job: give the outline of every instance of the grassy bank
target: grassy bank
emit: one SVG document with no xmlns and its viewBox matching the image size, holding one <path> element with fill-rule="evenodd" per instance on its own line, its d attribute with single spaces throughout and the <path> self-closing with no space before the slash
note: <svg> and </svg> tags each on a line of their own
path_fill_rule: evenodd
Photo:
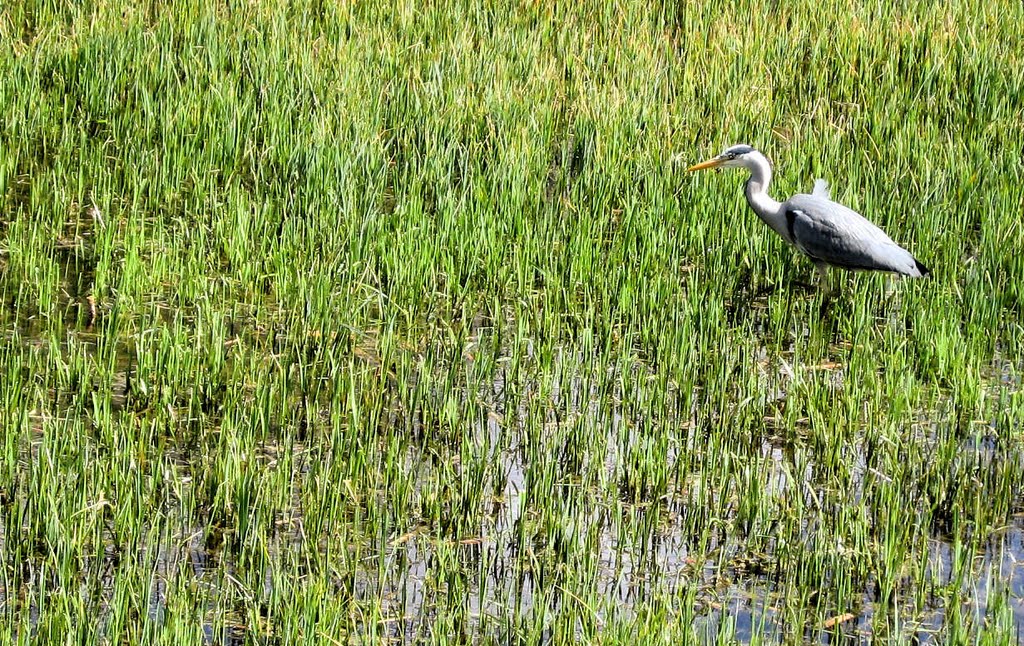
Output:
<svg viewBox="0 0 1024 646">
<path fill-rule="evenodd" d="M 137 643 L 632 642 L 795 643 L 839 638 L 997 643 L 1015 639 L 1024 616 L 1022 471 L 1024 270 L 1021 182 L 1024 141 L 1024 10 L 1018 2 L 889 5 L 828 2 L 589 3 L 581 8 L 540 3 L 154 2 L 12 2 L 0 8 L 0 620 L 11 642 Z M 747 210 L 737 174 L 685 177 L 672 155 L 697 162 L 740 140 L 758 146 L 776 162 L 775 196 L 809 190 L 814 177 L 829 178 L 835 198 L 867 214 L 934 271 L 929 280 L 900 282 L 891 293 L 883 276 L 847 276 L 832 306 L 804 287 L 814 272 Z"/>
</svg>

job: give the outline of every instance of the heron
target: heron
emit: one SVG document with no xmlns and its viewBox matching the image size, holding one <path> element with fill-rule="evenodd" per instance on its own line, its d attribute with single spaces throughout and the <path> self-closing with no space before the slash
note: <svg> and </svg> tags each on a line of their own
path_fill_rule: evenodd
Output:
<svg viewBox="0 0 1024 646">
<path fill-rule="evenodd" d="M 747 144 L 737 144 L 729 147 L 713 158 L 689 167 L 686 172 L 715 168 L 746 168 L 751 174 L 745 185 L 745 196 L 751 208 L 770 228 L 814 263 L 826 294 L 832 292 L 827 268 L 834 267 L 855 271 L 877 271 L 917 278 L 929 275 L 929 269 L 875 225 L 853 210 L 832 200 L 826 180 L 816 179 L 812 194 L 798 194 L 781 203 L 770 197 L 767 191 L 772 177 L 772 165 L 766 156 Z"/>
</svg>

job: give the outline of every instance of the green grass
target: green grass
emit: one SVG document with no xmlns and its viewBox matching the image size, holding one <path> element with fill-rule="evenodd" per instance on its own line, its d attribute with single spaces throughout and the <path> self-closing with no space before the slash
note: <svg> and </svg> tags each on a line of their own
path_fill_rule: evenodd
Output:
<svg viewBox="0 0 1024 646">
<path fill-rule="evenodd" d="M 667 2 L 595 3 L 157 2 L 15 0 L 0 7 L 0 621 L 0 641 L 17 643 L 685 643 L 796 643 L 834 639 L 996 644 L 1015 640 L 1021 627 L 1024 486 L 1024 269 L 1021 184 L 1024 143 L 1024 11 L 1020 3 Z M 801 287 L 815 272 L 747 210 L 738 172 L 687 177 L 672 156 L 697 162 L 737 141 L 757 145 L 776 162 L 775 196 L 809 190 L 814 177 L 829 178 L 835 198 L 867 214 L 934 271 L 928 280 L 899 282 L 891 295 L 883 276 L 845 275 L 835 303 Z"/>
</svg>

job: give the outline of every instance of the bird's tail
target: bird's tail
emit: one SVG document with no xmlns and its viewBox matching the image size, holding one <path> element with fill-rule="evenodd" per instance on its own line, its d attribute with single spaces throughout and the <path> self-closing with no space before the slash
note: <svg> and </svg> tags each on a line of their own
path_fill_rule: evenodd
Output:
<svg viewBox="0 0 1024 646">
<path fill-rule="evenodd" d="M 914 259 L 915 265 L 921 277 L 927 276 L 931 273 L 929 269 L 919 261 L 915 257 Z"/>
</svg>

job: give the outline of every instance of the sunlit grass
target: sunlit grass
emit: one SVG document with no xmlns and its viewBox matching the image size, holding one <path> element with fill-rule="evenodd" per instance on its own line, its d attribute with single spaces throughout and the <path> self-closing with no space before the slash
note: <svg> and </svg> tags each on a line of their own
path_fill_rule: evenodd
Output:
<svg viewBox="0 0 1024 646">
<path fill-rule="evenodd" d="M 382 642 L 803 642 L 836 637 L 998 643 L 1017 637 L 1021 620 L 1022 369 L 1024 77 L 1020 3 L 875 5 L 734 2 L 634 4 L 259 2 L 15 2 L 0 7 L 0 617 L 15 643 Z M 686 177 L 674 157 L 696 162 L 737 141 L 757 146 L 776 162 L 775 196 L 810 190 L 814 177 L 828 178 L 835 198 L 865 213 L 933 270 L 932 278 L 889 285 L 880 275 L 844 275 L 831 307 L 812 289 L 813 266 L 779 241 L 745 206 L 738 174 Z"/>
</svg>

